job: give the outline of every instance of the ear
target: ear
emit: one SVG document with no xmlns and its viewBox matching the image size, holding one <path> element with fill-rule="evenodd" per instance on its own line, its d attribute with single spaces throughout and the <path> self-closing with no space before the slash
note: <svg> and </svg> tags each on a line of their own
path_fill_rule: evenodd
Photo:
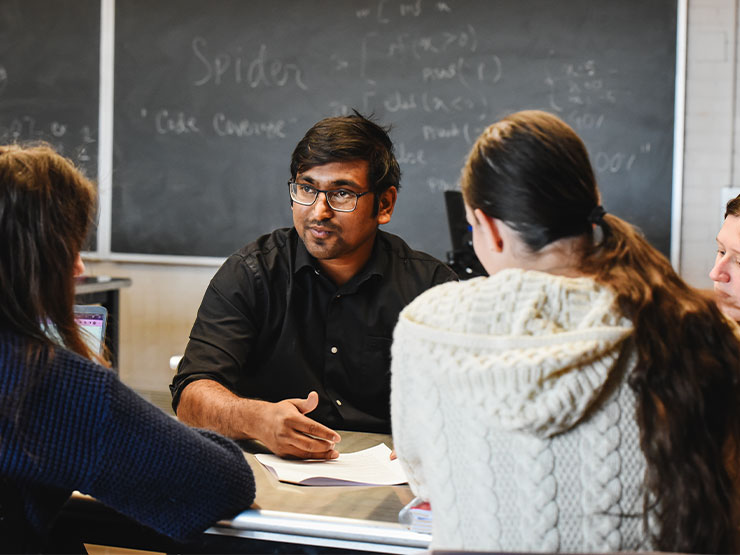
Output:
<svg viewBox="0 0 740 555">
<path fill-rule="evenodd" d="M 398 193 L 396 187 L 391 186 L 380 195 L 377 218 L 378 224 L 385 224 L 390 221 L 396 202 Z"/>
<path fill-rule="evenodd" d="M 85 272 L 85 266 L 80 253 L 78 253 L 75 260 L 73 267 L 73 273 L 74 277 L 82 276 Z"/>
<path fill-rule="evenodd" d="M 473 214 L 479 225 L 480 229 L 488 248 L 496 252 L 502 252 L 504 248 L 504 240 L 498 220 L 487 215 L 480 209 L 475 209 Z"/>
</svg>

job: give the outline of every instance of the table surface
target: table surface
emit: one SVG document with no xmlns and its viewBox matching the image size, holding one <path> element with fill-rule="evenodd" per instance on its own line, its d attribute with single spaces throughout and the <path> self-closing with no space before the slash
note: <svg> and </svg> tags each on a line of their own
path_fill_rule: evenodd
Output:
<svg viewBox="0 0 740 555">
<path fill-rule="evenodd" d="M 130 278 L 119 278 L 104 276 L 85 276 L 76 278 L 75 283 L 75 294 L 86 294 L 119 289 L 130 286 L 132 282 Z"/>
<path fill-rule="evenodd" d="M 255 459 L 254 454 L 268 451 L 257 442 L 240 442 L 246 457 L 254 472 L 256 483 L 256 499 L 253 507 L 230 520 L 218 522 L 208 533 L 223 534 L 333 547 L 356 548 L 400 553 L 428 548 L 430 535 L 412 532 L 398 522 L 398 512 L 414 497 L 408 485 L 394 486 L 302 486 L 280 482 Z M 393 448 L 390 435 L 340 431 L 342 439 L 336 446 L 340 452 L 353 452 L 384 443 Z"/>
</svg>

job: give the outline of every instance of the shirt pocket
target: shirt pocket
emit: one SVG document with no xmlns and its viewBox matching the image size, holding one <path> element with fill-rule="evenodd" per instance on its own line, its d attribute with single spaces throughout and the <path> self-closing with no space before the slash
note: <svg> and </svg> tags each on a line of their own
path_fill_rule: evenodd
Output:
<svg viewBox="0 0 740 555">
<path fill-rule="evenodd" d="M 392 339 L 378 336 L 367 336 L 364 345 L 360 376 L 358 380 L 362 396 L 366 398 L 374 398 L 378 400 L 384 397 L 389 397 L 390 391 L 390 375 L 391 349 Z"/>
</svg>

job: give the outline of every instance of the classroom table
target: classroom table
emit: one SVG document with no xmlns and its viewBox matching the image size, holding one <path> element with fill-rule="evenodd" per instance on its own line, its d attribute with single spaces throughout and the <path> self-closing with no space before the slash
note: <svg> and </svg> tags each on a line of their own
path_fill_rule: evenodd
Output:
<svg viewBox="0 0 740 555">
<path fill-rule="evenodd" d="M 221 552 L 263 552 L 275 545 L 275 553 L 299 552 L 299 548 L 316 553 L 358 551 L 386 553 L 412 553 L 427 549 L 431 535 L 412 532 L 398 522 L 398 512 L 414 497 L 408 485 L 392 486 L 334 486 L 330 487 L 300 486 L 280 482 L 255 459 L 254 454 L 268 451 L 256 442 L 239 442 L 255 475 L 257 495 L 253 506 L 230 520 L 221 521 L 206 531 L 200 545 L 213 546 Z M 65 512 L 66 524 L 85 531 L 87 543 L 166 551 L 174 549 L 155 536 L 131 525 L 110 524 L 117 518 L 114 513 L 91 498 L 75 493 Z M 341 452 L 354 452 L 382 442 L 392 448 L 390 435 L 340 431 L 343 440 L 336 447 Z"/>
<path fill-rule="evenodd" d="M 300 544 L 330 547 L 342 549 L 394 553 L 406 553 L 426 549 L 430 540 L 430 535 L 412 532 L 398 523 L 398 512 L 414 497 L 408 486 L 334 486 L 330 487 L 300 486 L 280 482 L 255 459 L 254 453 L 268 451 L 251 441 L 241 445 L 250 453 L 246 455 L 255 474 L 257 495 L 254 506 L 231 520 L 221 522 L 209 529 L 208 533 Z M 343 440 L 336 446 L 340 452 L 355 452 L 382 442 L 392 448 L 390 435 L 355 432 L 339 432 Z"/>
</svg>

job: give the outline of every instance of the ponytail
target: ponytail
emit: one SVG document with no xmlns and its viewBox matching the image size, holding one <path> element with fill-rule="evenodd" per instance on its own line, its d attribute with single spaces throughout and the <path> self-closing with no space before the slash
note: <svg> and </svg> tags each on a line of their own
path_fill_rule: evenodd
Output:
<svg viewBox="0 0 740 555">
<path fill-rule="evenodd" d="M 628 223 L 604 212 L 586 147 L 573 129 L 557 117 L 541 111 L 521 111 L 510 115 L 489 126 L 475 142 L 462 173 L 461 185 L 466 203 L 514 229 L 533 254 L 562 238 L 583 238 L 584 252 L 578 269 L 615 292 L 619 310 L 633 321 L 638 363 L 627 380 L 637 397 L 636 417 L 641 431 L 641 447 L 647 461 L 644 515 L 655 515 L 658 525 L 645 528 L 658 530 L 653 542 L 660 551 L 729 552 L 740 550 L 735 509 L 737 452 L 740 447 L 740 344 L 737 325 L 724 317 L 713 301 L 682 281 L 665 258 Z"/>
<path fill-rule="evenodd" d="M 649 244 L 631 225 L 612 215 L 606 215 L 598 225 L 604 230 L 602 241 L 585 253 L 581 270 L 615 291 L 621 312 L 633 320 L 638 363 L 628 380 L 637 397 L 637 417 L 641 432 L 641 446 L 647 461 L 644 515 L 655 510 L 660 531 L 653 539 L 657 550 L 685 552 L 732 552 L 737 550 L 737 519 L 733 509 L 736 492 L 734 470 L 740 433 L 740 349 L 736 326 L 725 318 L 713 302 L 681 280 L 664 256 Z"/>
</svg>

